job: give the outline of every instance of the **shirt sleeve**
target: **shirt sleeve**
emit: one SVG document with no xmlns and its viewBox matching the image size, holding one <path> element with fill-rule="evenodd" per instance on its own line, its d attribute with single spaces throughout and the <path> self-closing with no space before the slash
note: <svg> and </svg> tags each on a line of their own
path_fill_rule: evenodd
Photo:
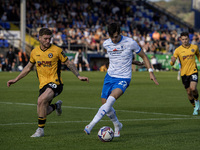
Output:
<svg viewBox="0 0 200 150">
<path fill-rule="evenodd" d="M 31 63 L 35 63 L 35 60 L 33 56 L 34 56 L 34 51 L 32 51 L 30 55 L 30 61 Z"/>
<path fill-rule="evenodd" d="M 136 54 L 137 54 L 141 51 L 141 47 L 138 45 L 136 41 L 132 40 L 131 45 L 131 47 Z"/>
<path fill-rule="evenodd" d="M 177 48 L 174 52 L 173 56 L 176 58 L 178 57 L 178 52 Z"/>
<path fill-rule="evenodd" d="M 61 49 L 59 49 L 59 54 L 58 52 L 59 59 L 62 61 L 60 62 L 65 62 L 69 59 L 68 58 L 65 54 L 65 52 Z"/>
</svg>

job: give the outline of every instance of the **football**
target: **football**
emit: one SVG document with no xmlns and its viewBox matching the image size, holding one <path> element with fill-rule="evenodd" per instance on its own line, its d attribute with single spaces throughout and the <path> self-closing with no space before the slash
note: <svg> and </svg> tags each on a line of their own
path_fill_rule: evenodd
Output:
<svg viewBox="0 0 200 150">
<path fill-rule="evenodd" d="M 109 142 L 113 140 L 114 136 L 114 132 L 112 128 L 107 126 L 103 126 L 105 127 L 100 128 L 98 132 L 98 137 L 101 141 L 105 142 Z"/>
</svg>

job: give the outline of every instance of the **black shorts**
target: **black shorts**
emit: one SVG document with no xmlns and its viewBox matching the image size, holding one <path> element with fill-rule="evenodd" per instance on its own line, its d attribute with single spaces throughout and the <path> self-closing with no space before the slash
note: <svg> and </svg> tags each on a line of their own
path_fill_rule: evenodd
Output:
<svg viewBox="0 0 200 150">
<path fill-rule="evenodd" d="M 47 88 L 51 88 L 54 92 L 54 97 L 58 96 L 62 91 L 63 89 L 63 84 L 58 85 L 52 82 L 51 82 L 47 84 L 43 87 L 43 88 L 39 90 L 39 96 L 43 93 L 44 93 Z"/>
<path fill-rule="evenodd" d="M 199 83 L 198 82 L 198 73 L 194 73 L 194 74 L 187 76 L 186 75 L 182 76 L 182 82 L 185 88 L 186 89 L 190 87 L 190 83 L 191 81 Z"/>
</svg>

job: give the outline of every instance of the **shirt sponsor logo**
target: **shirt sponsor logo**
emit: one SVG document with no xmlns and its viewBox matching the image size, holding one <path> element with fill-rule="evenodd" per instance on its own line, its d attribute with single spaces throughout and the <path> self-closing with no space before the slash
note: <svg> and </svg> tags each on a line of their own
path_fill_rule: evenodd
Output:
<svg viewBox="0 0 200 150">
<path fill-rule="evenodd" d="M 41 66 L 46 67 L 52 67 L 51 61 L 37 61 L 37 64 L 40 68 Z"/>
<path fill-rule="evenodd" d="M 191 59 L 192 59 L 194 55 L 185 55 L 187 56 L 183 56 L 183 60 L 188 59 L 186 60 Z"/>
</svg>

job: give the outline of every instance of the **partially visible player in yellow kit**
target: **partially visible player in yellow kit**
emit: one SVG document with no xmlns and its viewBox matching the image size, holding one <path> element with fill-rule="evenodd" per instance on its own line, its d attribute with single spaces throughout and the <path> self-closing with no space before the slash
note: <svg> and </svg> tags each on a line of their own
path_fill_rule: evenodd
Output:
<svg viewBox="0 0 200 150">
<path fill-rule="evenodd" d="M 77 70 L 73 62 L 71 62 L 62 50 L 62 49 L 50 43 L 52 36 L 52 31 L 47 28 L 42 28 L 39 32 L 39 36 L 40 46 L 39 46 L 32 50 L 29 63 L 25 66 L 21 73 L 14 79 L 10 80 L 7 82 L 7 86 L 10 87 L 10 85 L 15 83 L 24 77 L 31 71 L 34 66 L 35 65 L 36 65 L 37 73 L 39 80 L 40 83 L 39 88 L 40 89 L 39 94 L 37 105 L 38 121 L 38 128 L 34 134 L 30 137 L 40 137 L 44 136 L 44 128 L 46 120 L 47 115 L 48 115 L 55 110 L 56 110 L 57 115 L 61 115 L 62 111 L 61 107 L 62 103 L 61 99 L 54 104 L 51 104 L 52 101 L 54 97 L 55 97 L 61 93 L 63 89 L 63 82 L 61 78 L 61 62 L 66 64 L 71 71 L 75 74 L 78 79 L 82 81 L 88 81 L 90 80 L 86 77 L 82 77 Z"/>
<path fill-rule="evenodd" d="M 200 62 L 200 58 L 199 49 L 197 45 L 193 45 L 189 43 L 189 35 L 187 32 L 183 32 L 180 37 L 181 39 L 182 45 L 175 49 L 175 51 L 172 57 L 171 56 L 171 60 L 170 64 L 173 66 L 177 58 L 178 58 L 181 64 L 181 74 L 182 82 L 187 92 L 188 98 L 194 107 L 194 110 L 193 115 L 198 115 L 199 107 L 199 102 L 198 98 L 199 96 L 197 88 L 198 78 L 198 71 L 197 66 L 195 60 L 195 54 Z"/>
</svg>

